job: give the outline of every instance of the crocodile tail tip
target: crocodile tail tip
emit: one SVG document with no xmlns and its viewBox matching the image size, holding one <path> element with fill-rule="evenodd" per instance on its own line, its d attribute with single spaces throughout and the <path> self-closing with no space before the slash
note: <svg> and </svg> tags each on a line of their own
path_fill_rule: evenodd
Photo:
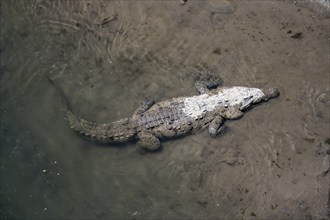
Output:
<svg viewBox="0 0 330 220">
<path fill-rule="evenodd" d="M 77 117 L 70 111 L 67 110 L 65 120 L 67 120 L 69 123 L 71 128 L 74 129 L 76 128 L 77 122 L 79 125 Z"/>
</svg>

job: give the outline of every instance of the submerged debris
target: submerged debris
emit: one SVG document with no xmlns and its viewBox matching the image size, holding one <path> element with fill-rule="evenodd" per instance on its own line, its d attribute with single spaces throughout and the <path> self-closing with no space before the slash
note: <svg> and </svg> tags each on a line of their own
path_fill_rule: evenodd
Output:
<svg viewBox="0 0 330 220">
<path fill-rule="evenodd" d="M 325 141 L 326 144 L 330 145 L 330 138 L 327 138 Z"/>
<path fill-rule="evenodd" d="M 179 4 L 184 5 L 186 4 L 187 0 L 181 0 Z"/>
<path fill-rule="evenodd" d="M 302 39 L 302 32 L 299 32 L 295 33 L 295 34 L 291 36 L 291 38 L 298 39 Z"/>
<path fill-rule="evenodd" d="M 102 26 L 111 22 L 117 20 L 118 16 L 119 15 L 116 14 L 112 15 L 108 17 L 104 18 L 100 24 Z"/>
<path fill-rule="evenodd" d="M 212 9 L 211 14 L 217 14 L 215 13 L 224 14 L 231 14 L 235 12 L 237 8 L 236 4 L 235 4 L 232 2 L 225 0 L 220 0 L 222 1 L 218 1 L 210 2 L 212 6 Z"/>
</svg>

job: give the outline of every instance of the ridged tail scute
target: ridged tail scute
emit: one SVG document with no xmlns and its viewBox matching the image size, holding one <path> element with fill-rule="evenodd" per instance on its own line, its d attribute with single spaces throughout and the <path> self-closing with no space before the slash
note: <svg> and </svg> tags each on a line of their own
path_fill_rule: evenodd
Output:
<svg viewBox="0 0 330 220">
<path fill-rule="evenodd" d="M 106 124 L 99 124 L 92 122 L 87 121 L 83 119 L 79 119 L 76 115 L 69 111 L 67 111 L 67 118 L 69 122 L 72 129 L 89 138 L 101 143 L 122 142 L 128 141 L 134 137 L 136 133 L 135 129 L 131 126 L 131 122 L 129 118 L 122 119 L 118 121 Z"/>
<path fill-rule="evenodd" d="M 69 122 L 71 128 L 76 131 L 85 136 L 89 138 L 97 141 L 103 143 L 111 142 L 112 141 L 111 128 L 111 124 L 98 124 L 84 120 L 85 119 L 79 119 L 75 114 L 70 111 L 66 111 L 67 116 L 66 117 Z"/>
</svg>

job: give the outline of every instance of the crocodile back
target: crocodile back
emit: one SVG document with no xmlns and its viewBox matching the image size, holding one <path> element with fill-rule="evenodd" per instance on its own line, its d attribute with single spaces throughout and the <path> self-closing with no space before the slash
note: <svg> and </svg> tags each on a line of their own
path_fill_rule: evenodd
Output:
<svg viewBox="0 0 330 220">
<path fill-rule="evenodd" d="M 186 97 L 173 98 L 175 99 L 162 102 L 158 102 L 145 112 L 137 115 L 133 117 L 133 123 L 137 129 L 135 130 L 138 132 L 142 130 L 146 130 L 152 133 L 159 138 L 165 138 L 179 136 L 185 134 L 189 132 L 194 128 L 200 128 L 206 119 L 207 117 L 194 118 L 184 112 L 184 101 Z M 204 119 L 204 121 L 201 120 Z"/>
</svg>

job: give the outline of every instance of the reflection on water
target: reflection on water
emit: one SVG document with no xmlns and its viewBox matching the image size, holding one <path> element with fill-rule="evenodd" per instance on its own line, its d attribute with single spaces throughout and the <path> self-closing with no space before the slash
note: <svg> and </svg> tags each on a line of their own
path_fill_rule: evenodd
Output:
<svg viewBox="0 0 330 220">
<path fill-rule="evenodd" d="M 281 219 L 325 219 L 329 208 L 329 65 L 328 56 L 329 20 L 308 10 L 285 2 L 251 1 L 247 2 L 211 1 L 187 1 L 184 6 L 175 1 L 32 1 L 5 1 L 1 2 L 0 72 L 1 82 L 1 219 L 119 219 L 189 219 L 236 219 L 240 218 Z M 180 139 L 165 141 L 161 152 L 142 155 L 136 152 L 134 144 L 129 143 L 118 146 L 104 146 L 83 139 L 71 130 L 64 119 L 63 106 L 56 91 L 46 80 L 51 76 L 63 89 L 77 114 L 91 121 L 108 122 L 130 115 L 145 97 L 150 96 L 158 100 L 164 100 L 172 97 L 195 94 L 193 86 L 194 79 L 203 72 L 221 76 L 227 86 L 235 85 L 279 88 L 281 96 L 250 111 L 240 120 L 226 122 L 229 128 L 222 136 L 212 139 L 205 130 Z"/>
</svg>

